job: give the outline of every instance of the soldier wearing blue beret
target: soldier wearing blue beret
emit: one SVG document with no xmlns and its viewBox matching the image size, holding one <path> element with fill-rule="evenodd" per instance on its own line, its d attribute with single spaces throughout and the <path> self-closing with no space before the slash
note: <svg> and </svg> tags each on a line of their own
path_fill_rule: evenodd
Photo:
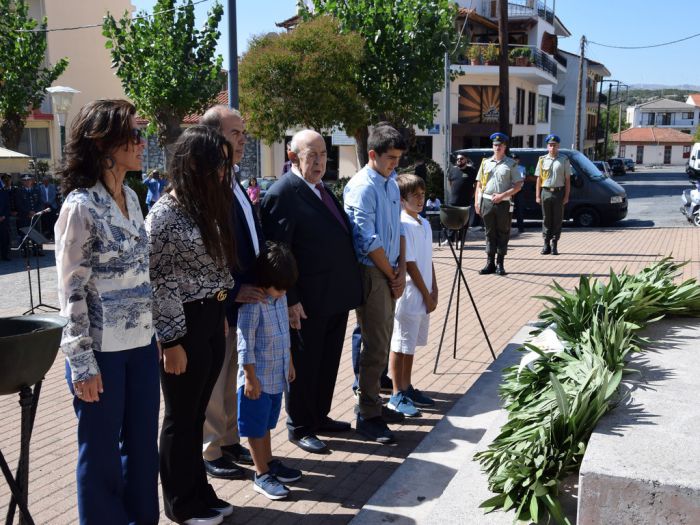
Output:
<svg viewBox="0 0 700 525">
<path fill-rule="evenodd" d="M 565 206 L 569 200 L 570 190 L 571 166 L 568 157 L 559 153 L 560 139 L 557 135 L 551 134 L 545 138 L 548 151 L 547 155 L 541 156 L 538 161 L 535 173 L 536 179 L 536 202 L 542 206 L 543 222 L 543 232 L 544 244 L 540 254 L 545 255 L 549 254 L 558 255 L 558 242 L 561 232 Z"/>
<path fill-rule="evenodd" d="M 508 136 L 499 132 L 491 135 L 494 155 L 487 159 L 483 159 L 478 172 L 475 202 L 476 213 L 482 216 L 485 230 L 487 262 L 486 266 L 480 270 L 480 274 L 491 274 L 506 275 L 504 260 L 507 250 L 511 227 L 512 199 L 522 188 L 523 180 L 514 160 L 505 155 L 508 140 Z"/>
</svg>

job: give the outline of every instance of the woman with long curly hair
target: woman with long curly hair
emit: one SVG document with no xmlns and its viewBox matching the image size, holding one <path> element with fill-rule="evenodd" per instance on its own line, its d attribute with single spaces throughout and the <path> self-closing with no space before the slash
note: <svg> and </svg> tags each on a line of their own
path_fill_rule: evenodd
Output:
<svg viewBox="0 0 700 525">
<path fill-rule="evenodd" d="M 230 272 L 235 263 L 235 250 L 230 210 L 232 205 L 231 176 L 232 148 L 220 134 L 208 127 L 196 125 L 186 130 L 176 143 L 169 172 L 172 189 L 154 204 L 146 220 L 150 244 L 150 268 L 154 297 L 154 314 L 156 330 L 163 349 L 161 376 L 165 413 L 160 439 L 160 467 L 165 514 L 175 522 L 188 524 L 215 525 L 232 512 L 232 506 L 217 497 L 207 478 L 202 454 L 203 428 L 207 404 L 223 363 L 225 348 L 225 297 L 234 284 Z"/>
<path fill-rule="evenodd" d="M 79 451 L 77 469 L 78 508 L 81 524 L 157 524 L 159 519 L 157 430 L 159 409 L 158 354 L 153 336 L 152 297 L 149 275 L 149 253 L 144 221 L 137 195 L 123 183 L 127 171 L 140 170 L 144 146 L 140 131 L 136 125 L 134 105 L 122 100 L 97 100 L 84 106 L 73 121 L 60 171 L 65 200 L 55 227 L 58 292 L 62 315 L 68 318 L 60 346 L 66 357 L 66 375 L 78 420 Z"/>
</svg>

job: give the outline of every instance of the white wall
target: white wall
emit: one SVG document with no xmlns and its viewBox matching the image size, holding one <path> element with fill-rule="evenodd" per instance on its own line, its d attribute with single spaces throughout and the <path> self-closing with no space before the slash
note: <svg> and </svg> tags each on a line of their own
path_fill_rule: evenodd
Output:
<svg viewBox="0 0 700 525">
<path fill-rule="evenodd" d="M 647 165 L 663 165 L 665 145 L 644 145 L 644 151 L 642 164 Z M 683 158 L 683 145 L 673 145 L 671 152 L 671 160 L 670 165 L 681 166 L 686 164 L 688 159 Z M 631 158 L 636 161 L 636 156 L 637 146 L 635 145 L 626 144 L 625 153 L 625 157 Z"/>
</svg>

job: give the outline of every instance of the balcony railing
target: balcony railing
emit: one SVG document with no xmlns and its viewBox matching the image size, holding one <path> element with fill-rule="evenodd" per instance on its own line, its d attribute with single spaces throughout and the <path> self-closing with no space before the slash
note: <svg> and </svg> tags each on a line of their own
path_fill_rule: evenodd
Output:
<svg viewBox="0 0 700 525">
<path fill-rule="evenodd" d="M 531 47 L 531 63 L 536 67 L 548 73 L 556 78 L 557 76 L 557 67 L 555 61 L 550 58 L 547 54 L 536 48 Z M 467 65 L 471 62 L 467 59 L 461 59 L 454 62 L 455 65 Z M 484 46 L 487 44 L 472 43 L 471 46 L 478 45 Z M 496 63 L 491 67 L 497 67 Z"/>
<path fill-rule="evenodd" d="M 551 23 L 554 23 L 554 12 L 546 6 L 544 2 L 532 0 L 510 0 L 508 3 L 508 16 L 514 18 L 538 16 Z M 483 0 L 481 12 L 492 18 L 498 18 L 498 3 L 494 0 Z"/>
<path fill-rule="evenodd" d="M 559 94 L 553 93 L 551 97 L 551 100 L 553 104 L 557 104 L 563 106 L 565 106 L 565 96 Z"/>
</svg>

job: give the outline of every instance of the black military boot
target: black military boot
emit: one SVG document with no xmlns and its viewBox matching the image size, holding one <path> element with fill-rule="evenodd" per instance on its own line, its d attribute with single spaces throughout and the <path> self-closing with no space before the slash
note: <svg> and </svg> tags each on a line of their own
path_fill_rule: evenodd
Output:
<svg viewBox="0 0 700 525">
<path fill-rule="evenodd" d="M 546 255 L 552 253 L 552 250 L 549 239 L 545 239 L 543 247 L 540 253 L 543 255 Z"/>
<path fill-rule="evenodd" d="M 488 255 L 487 265 L 478 272 L 482 275 L 491 274 L 492 274 L 496 272 L 496 266 L 494 262 L 494 256 L 492 255 Z"/>
<path fill-rule="evenodd" d="M 552 241 L 552 245 L 551 250 L 552 255 L 559 255 L 557 243 L 559 242 L 557 241 L 559 240 L 555 239 Z"/>
<path fill-rule="evenodd" d="M 503 276 L 507 274 L 504 267 L 504 255 L 498 255 L 496 268 L 495 272 L 499 275 Z"/>
</svg>

